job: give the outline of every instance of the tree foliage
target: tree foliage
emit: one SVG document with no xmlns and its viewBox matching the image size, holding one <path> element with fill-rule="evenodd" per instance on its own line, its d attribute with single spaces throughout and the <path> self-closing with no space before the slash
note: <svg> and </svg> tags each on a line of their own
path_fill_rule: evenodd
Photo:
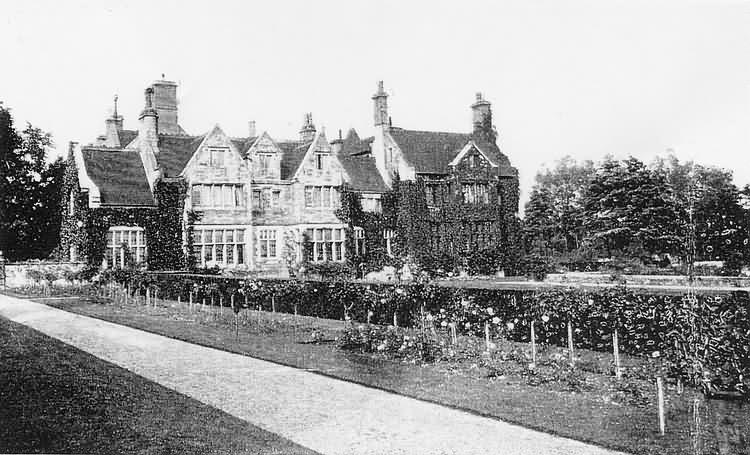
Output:
<svg viewBox="0 0 750 455">
<path fill-rule="evenodd" d="M 59 237 L 61 193 L 65 165 L 61 158 L 50 164 L 46 163 L 47 150 L 52 144 L 50 135 L 29 124 L 20 132 L 15 129 L 11 112 L 0 105 L 0 248 L 9 260 L 22 260 L 47 257 L 58 243 Z"/>
</svg>

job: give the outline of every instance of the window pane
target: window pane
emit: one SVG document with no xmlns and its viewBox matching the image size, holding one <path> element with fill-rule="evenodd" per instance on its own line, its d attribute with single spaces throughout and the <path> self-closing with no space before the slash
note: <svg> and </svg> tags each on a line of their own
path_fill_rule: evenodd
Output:
<svg viewBox="0 0 750 455">
<path fill-rule="evenodd" d="M 264 240 L 259 243 L 260 255 L 260 257 L 264 258 L 267 257 L 267 244 L 268 242 Z"/>
<path fill-rule="evenodd" d="M 211 246 L 205 246 L 204 249 L 204 260 L 205 262 L 209 262 L 213 260 L 213 247 Z"/>
<path fill-rule="evenodd" d="M 232 230 L 226 230 L 225 233 L 225 242 L 228 243 L 233 243 L 234 241 L 234 231 Z"/>
<path fill-rule="evenodd" d="M 281 195 L 280 191 L 274 191 L 272 196 L 272 203 L 273 207 L 279 207 L 280 205 L 280 195 Z"/>
<path fill-rule="evenodd" d="M 274 240 L 270 240 L 269 243 L 269 256 L 272 257 L 276 257 L 276 241 Z"/>
<path fill-rule="evenodd" d="M 223 205 L 226 206 L 230 207 L 234 205 L 234 199 L 232 195 L 232 193 L 233 187 L 229 185 L 225 185 L 222 187 L 223 199 Z"/>
<path fill-rule="evenodd" d="M 107 234 L 107 246 L 113 246 L 114 244 L 113 233 L 112 231 L 108 231 Z"/>
<path fill-rule="evenodd" d="M 244 245 L 240 244 L 236 246 L 237 250 L 237 263 L 239 264 L 243 264 L 244 262 Z"/>
<path fill-rule="evenodd" d="M 196 230 L 198 229 L 194 230 L 192 235 L 194 244 L 197 244 L 202 243 L 202 239 L 203 231 L 201 230 Z"/>
<path fill-rule="evenodd" d="M 212 230 L 205 229 L 207 230 L 203 230 L 203 243 L 211 243 L 212 241 L 212 234 L 213 236 Z"/>
<path fill-rule="evenodd" d="M 237 242 L 240 243 L 244 242 L 244 230 L 240 230 L 242 229 L 236 231 L 237 235 Z"/>
<path fill-rule="evenodd" d="M 324 229 L 324 240 L 328 241 L 332 240 L 332 229 Z"/>
<path fill-rule="evenodd" d="M 341 229 L 334 229 L 333 232 L 333 239 L 336 240 L 341 240 Z"/>
<path fill-rule="evenodd" d="M 234 262 L 234 245 L 230 244 L 226 245 L 226 264 L 230 265 L 235 263 Z"/>
<path fill-rule="evenodd" d="M 323 240 L 322 239 L 322 230 L 320 229 L 314 229 L 315 239 L 317 241 Z"/>
<path fill-rule="evenodd" d="M 222 204 L 221 186 L 217 185 L 213 185 L 212 188 L 212 205 L 215 206 L 221 206 Z"/>
<path fill-rule="evenodd" d="M 222 238 L 223 231 L 221 230 L 215 230 L 213 236 L 214 243 L 222 243 L 223 239 Z"/>
<path fill-rule="evenodd" d="M 261 207 L 261 194 L 260 190 L 253 190 L 252 194 L 253 198 L 252 205 L 253 203 L 253 208 L 260 209 Z"/>
<path fill-rule="evenodd" d="M 201 204 L 201 190 L 200 186 L 196 185 L 192 187 L 192 202 L 193 206 L 200 206 Z"/>
<path fill-rule="evenodd" d="M 324 242 L 326 243 L 323 243 L 324 249 L 324 254 L 325 260 L 332 260 L 332 243 L 328 242 Z"/>
<path fill-rule="evenodd" d="M 333 244 L 333 260 L 336 261 L 341 260 L 341 245 L 338 241 Z"/>
<path fill-rule="evenodd" d="M 322 187 L 321 190 L 321 196 L 322 206 L 325 207 L 330 207 L 330 188 L 328 187 Z"/>
<path fill-rule="evenodd" d="M 315 207 L 319 207 L 321 204 L 321 187 L 314 187 L 313 190 L 313 204 L 311 204 Z"/>
<path fill-rule="evenodd" d="M 216 245 L 215 258 L 216 262 L 221 263 L 223 263 L 224 253 L 223 255 L 224 245 L 220 244 Z"/>
<path fill-rule="evenodd" d="M 305 187 L 305 206 L 308 207 L 312 207 L 313 203 L 313 191 L 312 187 Z"/>
</svg>

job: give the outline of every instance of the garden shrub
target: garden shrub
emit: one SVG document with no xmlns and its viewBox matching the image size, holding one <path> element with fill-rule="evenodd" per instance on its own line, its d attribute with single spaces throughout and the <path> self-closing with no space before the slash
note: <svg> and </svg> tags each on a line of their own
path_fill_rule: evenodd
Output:
<svg viewBox="0 0 750 455">
<path fill-rule="evenodd" d="M 423 319 L 446 333 L 451 324 L 455 324 L 459 334 L 483 337 L 487 326 L 493 339 L 501 338 L 519 342 L 530 342 L 530 323 L 534 320 L 537 341 L 541 344 L 567 346 L 567 323 L 573 324 L 575 348 L 607 352 L 612 351 L 612 333 L 618 329 L 621 353 L 665 360 L 672 375 L 697 383 L 707 376 L 729 387 L 750 379 L 750 299 L 744 290 L 718 295 L 665 295 L 636 292 L 622 288 L 608 288 L 594 291 L 562 288 L 539 290 L 467 289 L 439 286 L 432 283 L 385 283 L 371 284 L 347 281 L 312 281 L 265 279 L 246 280 L 226 277 L 135 272 L 131 279 L 136 286 L 157 286 L 162 297 L 176 299 L 179 294 L 185 302 L 192 288 L 198 298 L 223 295 L 226 306 L 232 293 L 247 296 L 249 306 L 270 311 L 273 296 L 276 311 L 343 320 L 392 326 L 395 316 L 399 327 L 420 327 Z M 369 338 L 385 339 L 387 332 L 373 335 L 369 325 Z M 369 340 L 364 352 L 374 352 Z M 366 339 L 357 338 L 363 347 Z"/>
</svg>

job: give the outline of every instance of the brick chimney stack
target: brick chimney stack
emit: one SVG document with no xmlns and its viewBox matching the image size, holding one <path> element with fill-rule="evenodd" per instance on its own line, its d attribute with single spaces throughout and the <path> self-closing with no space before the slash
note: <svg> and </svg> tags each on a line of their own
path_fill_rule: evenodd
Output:
<svg viewBox="0 0 750 455">
<path fill-rule="evenodd" d="M 139 117 L 140 122 L 139 135 L 140 140 L 144 143 L 150 145 L 153 152 L 158 154 L 158 148 L 159 116 L 158 112 L 154 107 L 154 89 L 150 87 L 145 90 L 145 106 Z"/>
<path fill-rule="evenodd" d="M 153 91 L 153 108 L 157 111 L 159 118 L 159 133 L 176 135 L 183 133 L 178 124 L 177 84 L 173 81 L 159 80 L 153 83 L 151 87 Z"/>
<path fill-rule="evenodd" d="M 374 104 L 374 126 L 389 126 L 389 120 L 387 102 L 388 94 L 384 90 L 383 81 L 378 81 L 377 88 L 377 92 L 372 97 Z"/>
<path fill-rule="evenodd" d="M 317 131 L 313 123 L 312 118 L 312 113 L 306 113 L 303 125 L 300 131 L 300 140 L 304 143 L 310 142 L 314 139 L 316 131 Z"/>
<path fill-rule="evenodd" d="M 473 117 L 473 129 L 474 133 L 491 133 L 492 125 L 491 103 L 485 100 L 481 92 L 477 92 L 476 95 L 476 100 L 471 106 Z"/>
</svg>

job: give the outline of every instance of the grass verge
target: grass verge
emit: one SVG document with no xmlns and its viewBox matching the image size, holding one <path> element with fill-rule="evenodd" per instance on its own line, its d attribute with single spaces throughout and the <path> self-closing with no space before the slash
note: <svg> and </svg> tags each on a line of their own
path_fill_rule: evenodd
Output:
<svg viewBox="0 0 750 455">
<path fill-rule="evenodd" d="M 623 451 L 640 454 L 718 453 L 750 454 L 750 408 L 719 402 L 704 401 L 693 390 L 679 394 L 673 389 L 667 389 L 667 435 L 659 435 L 654 391 L 649 393 L 651 385 L 643 379 L 631 378 L 617 382 L 608 375 L 606 354 L 582 351 L 581 368 L 561 381 L 545 382 L 512 367 L 498 369 L 496 364 L 489 366 L 473 359 L 422 365 L 391 361 L 378 356 L 341 351 L 331 342 L 309 343 L 313 339 L 331 340 L 344 326 L 344 322 L 244 310 L 240 319 L 239 339 L 235 338 L 233 314 L 226 307 L 222 313 L 170 303 L 156 308 L 121 304 L 100 304 L 107 299 L 81 299 L 42 301 L 66 310 L 141 329 L 178 339 L 318 372 L 326 375 L 500 419 L 543 431 Z M 700 399 L 700 423 L 696 427 L 692 411 L 695 398 Z M 559 354 L 559 350 L 547 348 L 546 357 Z"/>
<path fill-rule="evenodd" d="M 19 324 L 0 317 L 0 449 L 0 453 L 60 453 L 259 454 L 313 454 L 316 453 L 209 406 L 166 388 Z"/>
</svg>

